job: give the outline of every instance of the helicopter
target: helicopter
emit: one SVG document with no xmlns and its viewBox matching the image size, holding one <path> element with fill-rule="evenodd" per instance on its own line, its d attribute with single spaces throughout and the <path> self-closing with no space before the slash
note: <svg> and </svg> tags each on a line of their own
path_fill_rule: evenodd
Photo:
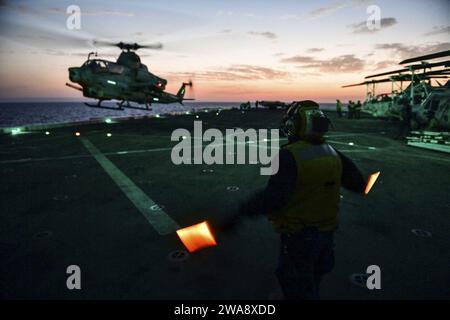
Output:
<svg viewBox="0 0 450 320">
<path fill-rule="evenodd" d="M 187 82 L 183 82 L 180 88 L 176 94 L 171 93 L 164 91 L 168 81 L 153 74 L 152 74 L 141 60 L 136 51 L 143 48 L 152 49 L 162 49 L 162 44 L 144 45 L 140 45 L 136 43 L 128 43 L 121 42 L 117 43 L 105 43 L 120 48 L 122 51 L 115 62 L 97 58 L 97 52 L 90 52 L 86 61 L 79 67 L 71 67 L 68 69 L 69 73 L 69 78 L 72 83 L 66 83 L 66 86 L 81 91 L 85 97 L 93 98 L 98 100 L 97 104 L 84 103 L 90 107 L 119 110 L 124 110 L 124 107 L 129 108 L 147 110 L 151 110 L 151 103 L 158 103 L 163 104 L 178 103 L 182 104 L 186 100 L 195 100 L 183 98 L 186 92 L 186 87 L 192 87 L 192 81 Z M 103 100 L 119 100 L 116 107 L 110 107 L 102 105 Z M 134 102 L 140 105 L 144 104 L 146 108 L 133 106 L 129 102 Z"/>
<path fill-rule="evenodd" d="M 427 61 L 450 56 L 450 50 L 443 51 L 407 59 L 398 63 L 401 65 L 409 64 L 401 69 L 370 75 L 365 77 L 366 81 L 360 83 L 342 86 L 345 88 L 366 85 L 366 97 L 362 107 L 362 111 L 377 117 L 396 119 L 401 119 L 401 114 L 404 102 L 408 101 L 412 108 L 411 128 L 416 131 L 421 129 L 447 131 L 450 129 L 450 60 L 434 62 Z M 375 94 L 375 87 L 377 83 L 391 83 L 391 93 Z M 387 78 L 378 79 L 382 76 L 390 76 Z M 405 88 L 403 84 L 405 82 L 409 83 Z M 433 80 L 437 85 L 432 85 Z M 395 91 L 395 85 L 399 87 Z"/>
</svg>

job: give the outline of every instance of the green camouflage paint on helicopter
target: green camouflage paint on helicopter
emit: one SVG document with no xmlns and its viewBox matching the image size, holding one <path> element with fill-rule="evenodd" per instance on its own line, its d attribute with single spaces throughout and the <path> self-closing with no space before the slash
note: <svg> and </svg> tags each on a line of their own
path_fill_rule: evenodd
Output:
<svg viewBox="0 0 450 320">
<path fill-rule="evenodd" d="M 91 59 L 92 51 L 88 56 L 87 61 L 80 67 L 75 67 L 69 68 L 69 77 L 71 81 L 80 85 L 80 87 L 70 83 L 66 83 L 67 86 L 82 91 L 84 96 L 91 98 L 98 99 L 97 105 L 85 104 L 89 106 L 94 107 L 122 110 L 124 106 L 130 108 L 144 109 L 139 107 L 132 107 L 129 102 L 135 102 L 139 104 L 144 104 L 146 110 L 150 110 L 151 103 L 161 103 L 165 104 L 174 103 L 181 103 L 185 100 L 194 100 L 192 99 L 185 99 L 186 86 L 192 87 L 192 82 L 183 83 L 177 94 L 172 94 L 164 91 L 168 81 L 149 72 L 147 66 L 141 62 L 140 58 L 134 51 L 143 48 L 158 49 L 162 48 L 162 44 L 142 46 L 136 43 L 132 44 L 120 42 L 112 45 L 119 47 L 122 51 L 116 62 L 109 61 L 101 59 Z M 120 101 L 117 108 L 106 107 L 101 105 L 102 101 L 115 99 Z"/>
<path fill-rule="evenodd" d="M 432 63 L 426 62 L 422 60 L 427 60 L 450 56 L 450 50 L 413 58 L 402 61 L 400 64 L 406 64 L 416 62 L 421 63 L 409 65 L 402 69 L 386 72 L 365 77 L 365 79 L 371 79 L 361 83 L 343 86 L 343 88 L 364 85 L 366 86 L 366 97 L 362 107 L 362 111 L 377 117 L 401 119 L 403 103 L 406 99 L 412 107 L 412 114 L 411 125 L 412 129 L 443 130 L 450 130 L 450 81 L 448 81 L 450 74 L 450 60 Z M 376 84 L 391 82 L 391 93 L 375 94 Z M 447 80 L 445 84 L 440 83 L 438 79 L 442 79 Z M 387 78 L 377 79 L 378 77 L 392 75 Z M 410 83 L 403 89 L 404 82 Z M 434 68 L 441 68 L 438 70 L 431 70 Z M 433 79 L 437 85 L 432 84 Z"/>
</svg>

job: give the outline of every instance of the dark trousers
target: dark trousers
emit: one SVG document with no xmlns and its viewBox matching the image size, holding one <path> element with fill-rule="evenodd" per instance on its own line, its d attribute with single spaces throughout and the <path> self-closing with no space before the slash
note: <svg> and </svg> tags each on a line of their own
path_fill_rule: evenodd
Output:
<svg viewBox="0 0 450 320">
<path fill-rule="evenodd" d="M 284 294 L 285 299 L 319 299 L 319 286 L 323 275 L 330 272 L 334 266 L 334 232 L 322 232 L 314 228 L 305 228 L 301 232 L 293 234 L 281 234 L 281 246 L 280 250 L 279 263 L 276 274 Z"/>
<path fill-rule="evenodd" d="M 400 139 L 404 138 L 410 134 L 411 128 L 410 119 L 403 119 L 400 124 L 399 131 L 398 135 L 397 135 L 396 139 Z"/>
</svg>

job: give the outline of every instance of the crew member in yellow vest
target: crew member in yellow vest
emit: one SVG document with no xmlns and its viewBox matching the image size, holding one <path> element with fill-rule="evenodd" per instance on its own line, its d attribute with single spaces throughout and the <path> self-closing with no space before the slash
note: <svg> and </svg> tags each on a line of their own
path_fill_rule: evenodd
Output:
<svg viewBox="0 0 450 320">
<path fill-rule="evenodd" d="M 333 236 L 338 224 L 338 216 L 341 186 L 358 193 L 363 194 L 366 182 L 361 173 L 351 160 L 325 142 L 324 134 L 328 131 L 329 121 L 314 101 L 306 100 L 297 103 L 290 107 L 284 119 L 283 131 L 287 134 L 289 142 L 279 150 L 279 171 L 270 178 L 266 188 L 241 205 L 239 214 L 248 216 L 263 214 L 267 214 L 275 229 L 281 236 L 281 246 L 278 267 L 276 273 L 286 299 L 319 299 L 319 285 L 323 275 L 331 271 L 334 266 L 334 243 Z"/>
</svg>

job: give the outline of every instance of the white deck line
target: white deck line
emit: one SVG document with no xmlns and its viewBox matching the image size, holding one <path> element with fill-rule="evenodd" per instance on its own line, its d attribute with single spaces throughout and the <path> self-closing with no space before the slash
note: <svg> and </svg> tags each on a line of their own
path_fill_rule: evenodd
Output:
<svg viewBox="0 0 450 320">
<path fill-rule="evenodd" d="M 86 138 L 80 138 L 81 142 L 97 161 L 105 171 L 125 194 L 128 198 L 143 215 L 156 231 L 161 235 L 166 235 L 174 232 L 181 227 L 150 198 L 129 178 L 104 155 Z M 151 210 L 152 207 L 158 210 Z"/>
</svg>

